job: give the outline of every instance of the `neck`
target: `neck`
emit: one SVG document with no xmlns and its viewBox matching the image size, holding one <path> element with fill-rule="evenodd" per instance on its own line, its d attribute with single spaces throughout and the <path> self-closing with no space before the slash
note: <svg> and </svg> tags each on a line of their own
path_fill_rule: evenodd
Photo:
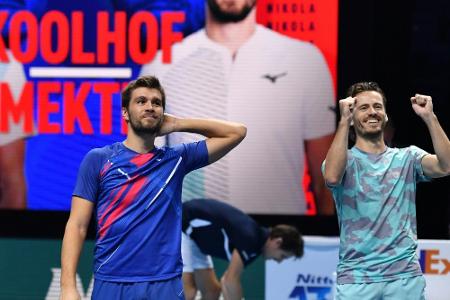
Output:
<svg viewBox="0 0 450 300">
<path fill-rule="evenodd" d="M 207 9 L 205 30 L 208 37 L 212 40 L 222 45 L 228 49 L 231 53 L 234 58 L 239 48 L 252 36 L 255 31 L 256 27 L 256 15 L 254 7 L 253 9 L 245 19 L 239 22 L 233 23 L 221 23 L 214 19 L 211 15 L 209 9 Z"/>
<path fill-rule="evenodd" d="M 128 134 L 126 140 L 123 142 L 126 147 L 138 153 L 144 154 L 149 152 L 153 150 L 155 146 L 154 147 L 154 143 L 156 136 L 155 134 L 136 134 L 129 126 L 128 128 Z"/>
<path fill-rule="evenodd" d="M 381 153 L 385 150 L 386 146 L 385 142 L 384 141 L 383 135 L 380 135 L 379 137 L 371 139 L 366 138 L 359 136 L 357 137 L 355 145 L 356 147 L 365 152 L 370 153 L 376 154 Z"/>
</svg>

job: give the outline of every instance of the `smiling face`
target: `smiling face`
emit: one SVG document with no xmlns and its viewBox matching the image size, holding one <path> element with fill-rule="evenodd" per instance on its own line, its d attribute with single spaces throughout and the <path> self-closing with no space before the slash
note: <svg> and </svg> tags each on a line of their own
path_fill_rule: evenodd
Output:
<svg viewBox="0 0 450 300">
<path fill-rule="evenodd" d="M 364 91 L 356 95 L 356 104 L 353 113 L 353 122 L 357 138 L 370 139 L 376 139 L 383 138 L 383 131 L 386 126 L 386 113 L 382 95 L 375 91 Z"/>
<path fill-rule="evenodd" d="M 123 114 L 125 119 L 129 124 L 132 130 L 138 135 L 147 134 L 157 134 L 161 127 L 163 120 L 164 113 L 162 97 L 161 93 L 156 89 L 144 87 L 139 87 L 132 91 L 128 108 L 123 108 Z"/>
</svg>

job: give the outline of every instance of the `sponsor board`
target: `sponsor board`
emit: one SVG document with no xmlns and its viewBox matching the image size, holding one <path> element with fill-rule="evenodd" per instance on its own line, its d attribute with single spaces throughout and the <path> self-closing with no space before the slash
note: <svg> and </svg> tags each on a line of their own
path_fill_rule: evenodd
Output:
<svg viewBox="0 0 450 300">
<path fill-rule="evenodd" d="M 305 254 L 303 258 L 299 260 L 291 259 L 279 264 L 275 262 L 271 261 L 266 262 L 265 299 L 270 300 L 289 300 L 293 299 L 302 300 L 330 300 L 334 299 L 335 286 L 335 270 L 338 262 L 339 238 L 311 237 L 305 237 Z M 419 240 L 417 252 L 419 262 L 426 279 L 426 289 L 425 291 L 427 299 L 436 300 L 448 300 L 450 293 L 450 241 L 428 240 Z"/>
</svg>

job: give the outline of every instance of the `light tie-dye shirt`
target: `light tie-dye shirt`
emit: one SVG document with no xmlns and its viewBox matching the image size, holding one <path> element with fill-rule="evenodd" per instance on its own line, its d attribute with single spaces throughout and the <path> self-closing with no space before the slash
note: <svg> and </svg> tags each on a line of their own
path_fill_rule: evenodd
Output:
<svg viewBox="0 0 450 300">
<path fill-rule="evenodd" d="M 416 190 L 416 182 L 430 180 L 424 175 L 421 163 L 422 158 L 429 153 L 417 147 L 412 146 L 401 149 L 387 147 L 383 153 L 377 154 L 366 153 L 355 147 L 348 151 L 348 159 L 346 169 L 341 183 L 335 186 L 329 186 L 335 200 L 340 229 L 340 243 L 337 284 L 377 282 L 387 281 L 416 276 L 422 274 L 416 253 L 417 238 L 415 196 Z"/>
</svg>

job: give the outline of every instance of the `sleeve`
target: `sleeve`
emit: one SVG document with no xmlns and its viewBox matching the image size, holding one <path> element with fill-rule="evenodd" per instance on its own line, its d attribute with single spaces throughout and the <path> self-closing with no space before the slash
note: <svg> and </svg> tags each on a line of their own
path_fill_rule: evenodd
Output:
<svg viewBox="0 0 450 300">
<path fill-rule="evenodd" d="M 321 170 L 323 178 L 325 176 L 325 172 L 326 160 L 324 160 L 321 166 Z M 335 187 L 333 186 L 328 184 L 324 178 L 324 180 L 325 184 L 328 189 L 332 190 Z"/>
<path fill-rule="evenodd" d="M 184 162 L 186 173 L 188 173 L 192 171 L 203 167 L 207 165 L 209 160 L 207 147 L 206 144 L 206 140 L 202 140 L 197 142 L 182 144 L 175 146 L 174 149 L 181 154 Z"/>
<path fill-rule="evenodd" d="M 302 127 L 303 135 L 306 140 L 318 138 L 335 132 L 335 121 L 336 117 L 334 109 L 336 104 L 335 100 L 333 84 L 330 71 L 326 62 L 322 54 L 318 48 L 312 45 L 308 45 L 304 50 L 303 59 L 306 61 L 303 68 L 299 70 L 304 74 L 299 74 L 299 78 L 304 78 L 303 90 L 301 95 L 302 117 L 303 122 Z"/>
<path fill-rule="evenodd" d="M 234 240 L 232 244 L 239 254 L 245 267 L 255 260 L 261 253 L 261 249 L 262 249 L 265 241 L 261 241 L 258 237 L 257 231 L 255 228 L 252 233 L 241 229 L 242 232 L 238 233 L 240 236 L 239 238 L 229 237 Z"/>
<path fill-rule="evenodd" d="M 339 187 L 343 185 L 343 183 L 345 180 L 347 173 L 351 171 L 350 168 L 354 160 L 352 153 L 349 149 L 347 152 L 347 163 L 346 168 L 342 177 L 341 181 L 338 185 L 332 186 L 334 185 L 329 185 L 325 180 L 325 185 L 332 191 Z M 326 160 L 324 160 L 322 164 L 321 169 L 323 177 L 324 177 L 325 173 Z"/>
<path fill-rule="evenodd" d="M 72 195 L 82 198 L 95 203 L 96 202 L 99 189 L 99 181 L 100 177 L 101 167 L 103 163 L 103 157 L 99 149 L 94 149 L 87 153 L 80 165 L 77 178 L 76 184 Z"/>
<path fill-rule="evenodd" d="M 422 161 L 423 157 L 429 154 L 429 153 L 422 149 L 418 147 L 414 146 L 410 146 L 409 149 L 414 161 L 414 169 L 416 177 L 415 177 L 417 182 L 422 182 L 431 181 L 432 179 L 424 174 L 423 168 L 422 165 Z"/>
</svg>

